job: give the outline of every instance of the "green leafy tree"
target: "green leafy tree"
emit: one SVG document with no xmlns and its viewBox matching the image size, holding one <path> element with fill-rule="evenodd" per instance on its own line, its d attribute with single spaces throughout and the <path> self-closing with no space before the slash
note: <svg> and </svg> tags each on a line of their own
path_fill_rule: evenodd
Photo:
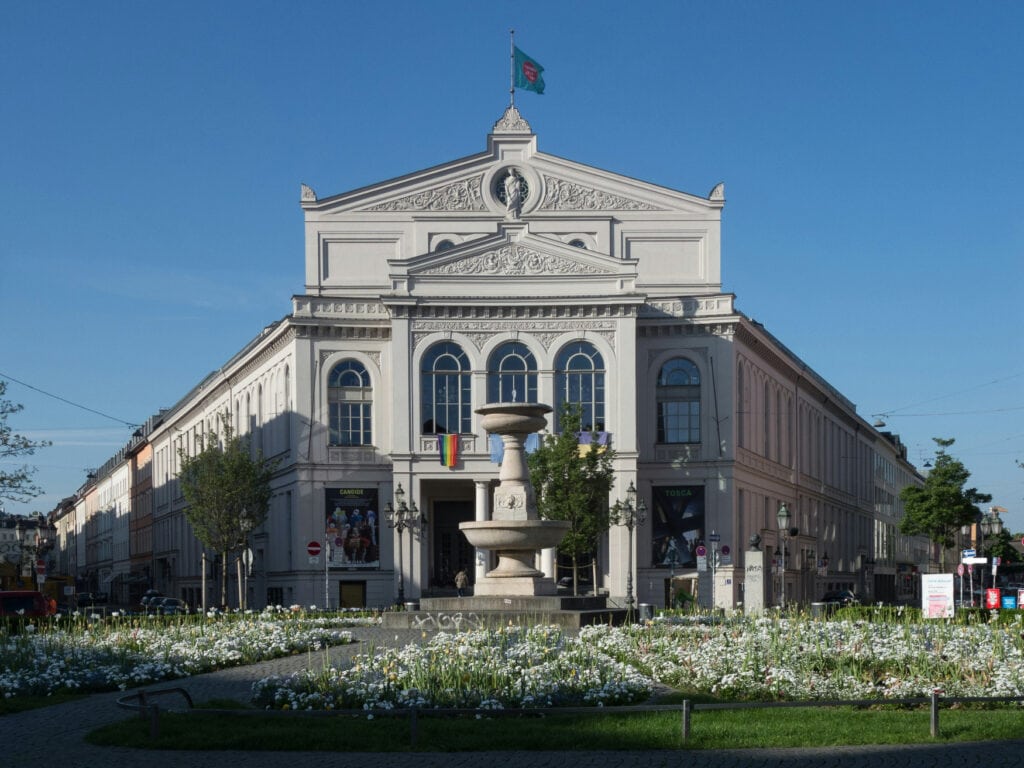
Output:
<svg viewBox="0 0 1024 768">
<path fill-rule="evenodd" d="M 991 536 L 991 543 L 986 539 L 987 546 L 985 556 L 1000 557 L 1002 564 L 1021 562 L 1021 556 L 1017 549 L 1013 546 L 1013 542 L 1020 540 L 1020 536 L 1010 532 L 1005 526 L 998 535 Z"/>
<path fill-rule="evenodd" d="M 955 545 L 957 533 L 962 526 L 974 523 L 981 514 L 978 504 L 990 501 L 991 495 L 979 493 L 975 488 L 964 488 L 971 475 L 960 461 L 947 453 L 946 449 L 954 444 L 955 440 L 951 438 L 932 438 L 938 447 L 933 467 L 922 486 L 908 486 L 901 491 L 900 498 L 904 503 L 905 515 L 900 524 L 901 533 L 908 535 L 925 535 L 940 547 L 940 570 L 945 571 L 945 551 Z"/>
<path fill-rule="evenodd" d="M 212 431 L 203 437 L 204 447 L 196 456 L 188 456 L 183 450 L 179 451 L 181 467 L 178 475 L 183 495 L 188 505 L 185 512 L 196 536 L 203 544 L 222 555 L 220 595 L 221 603 L 226 605 L 227 589 L 227 566 L 230 554 L 245 549 L 249 532 L 263 523 L 266 518 L 272 493 L 270 483 L 276 464 L 265 460 L 260 452 L 253 457 L 248 439 L 235 435 L 226 414 L 220 416 L 222 435 Z"/>
<path fill-rule="evenodd" d="M 0 379 L 0 460 L 6 465 L 10 458 L 33 455 L 37 449 L 49 446 L 50 441 L 33 441 L 12 431 L 7 422 L 7 416 L 22 411 L 23 405 L 13 403 L 2 398 L 6 392 L 7 382 Z M 31 481 L 36 468 L 24 465 L 7 470 L 0 467 L 0 498 L 22 503 L 42 494 L 43 490 Z"/>
<path fill-rule="evenodd" d="M 581 409 L 574 405 L 565 405 L 558 416 L 562 433 L 545 435 L 538 450 L 528 455 L 531 482 L 535 491 L 539 516 L 544 519 L 570 522 L 570 529 L 559 546 L 559 551 L 572 559 L 573 595 L 578 594 L 578 567 L 581 559 L 590 554 L 596 572 L 596 557 L 601 536 L 608 530 L 612 522 L 608 499 L 614 482 L 613 471 L 614 452 L 610 447 L 599 449 L 595 447 L 581 454 L 578 435 L 581 424 Z M 596 573 L 593 582 L 596 588 Z"/>
</svg>

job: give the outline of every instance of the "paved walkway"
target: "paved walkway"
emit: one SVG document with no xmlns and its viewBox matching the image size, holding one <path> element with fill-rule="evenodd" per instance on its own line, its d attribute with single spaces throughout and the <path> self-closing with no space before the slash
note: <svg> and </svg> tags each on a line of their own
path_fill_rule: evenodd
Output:
<svg viewBox="0 0 1024 768">
<path fill-rule="evenodd" d="M 584 768 L 699 766 L 705 768 L 962 768 L 1024 766 L 1024 714 L 1020 741 L 957 744 L 801 749 L 579 752 L 459 753 L 256 752 L 228 751 L 209 752 L 144 750 L 98 747 L 85 743 L 83 735 L 101 725 L 134 716 L 115 704 L 124 692 L 93 695 L 57 706 L 0 717 L 0 764 L 7 766 L 57 766 L 61 768 L 200 768 L 271 768 L 307 765 L 362 768 L 378 764 L 396 768 L 470 768 L 507 763 L 511 756 L 534 768 L 565 768 L 567 763 Z M 271 674 L 288 674 L 309 664 L 324 665 L 324 653 L 299 655 L 146 687 L 152 689 L 181 686 L 198 702 L 217 698 L 248 700 L 253 682 Z M 345 665 L 353 653 L 420 640 L 420 631 L 354 628 L 357 644 L 329 649 L 331 664 Z M 165 697 L 168 709 L 180 697 Z"/>
</svg>

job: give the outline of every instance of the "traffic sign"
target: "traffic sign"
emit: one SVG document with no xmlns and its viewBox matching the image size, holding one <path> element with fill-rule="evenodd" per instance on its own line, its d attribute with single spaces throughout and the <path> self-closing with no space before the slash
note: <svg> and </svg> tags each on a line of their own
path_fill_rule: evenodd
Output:
<svg viewBox="0 0 1024 768">
<path fill-rule="evenodd" d="M 706 556 L 707 551 L 705 545 L 698 545 L 695 550 L 695 554 L 699 557 Z"/>
<path fill-rule="evenodd" d="M 958 575 L 962 576 L 965 572 L 965 567 L 962 563 L 958 565 L 957 570 Z"/>
<path fill-rule="evenodd" d="M 37 559 L 35 567 L 36 573 L 39 575 L 45 575 L 46 571 L 46 565 L 44 559 Z"/>
<path fill-rule="evenodd" d="M 986 564 L 988 561 L 988 559 L 984 557 L 965 557 L 963 560 L 964 563 L 969 565 L 978 564 Z"/>
<path fill-rule="evenodd" d="M 307 552 L 311 557 L 319 555 L 322 549 L 322 544 L 318 541 L 314 540 L 307 543 Z"/>
</svg>

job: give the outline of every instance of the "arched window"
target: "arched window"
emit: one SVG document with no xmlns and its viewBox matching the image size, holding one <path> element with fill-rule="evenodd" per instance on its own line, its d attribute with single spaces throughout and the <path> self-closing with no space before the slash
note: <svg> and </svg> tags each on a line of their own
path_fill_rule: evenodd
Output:
<svg viewBox="0 0 1024 768">
<path fill-rule="evenodd" d="M 435 248 L 435 252 L 442 252 L 453 249 L 455 245 L 453 241 L 449 239 L 442 239 L 436 244 Z"/>
<path fill-rule="evenodd" d="M 508 342 L 501 345 L 491 354 L 488 365 L 488 403 L 502 402 L 537 403 L 537 367 L 534 355 L 525 344 L 518 342 Z"/>
<path fill-rule="evenodd" d="M 582 239 L 577 238 L 570 240 L 568 244 L 571 246 L 583 249 L 586 249 L 586 243 Z"/>
<path fill-rule="evenodd" d="M 657 383 L 657 443 L 700 443 L 700 374 L 695 364 L 686 358 L 676 358 L 669 361 L 662 366 Z"/>
<path fill-rule="evenodd" d="M 590 342 L 578 341 L 570 344 L 560 350 L 555 361 L 555 406 L 556 414 L 560 414 L 565 403 L 579 405 L 581 411 L 581 425 L 584 430 L 605 431 L 605 374 L 603 357 Z"/>
<path fill-rule="evenodd" d="M 328 382 L 329 437 L 330 445 L 341 446 L 372 445 L 372 387 L 368 372 L 360 362 L 353 360 L 345 360 L 334 366 L 329 375 Z"/>
<path fill-rule="evenodd" d="M 423 434 L 466 433 L 471 432 L 471 402 L 470 367 L 468 357 L 458 344 L 451 342 L 442 342 L 430 347 L 423 359 L 421 368 L 422 430 Z"/>
</svg>

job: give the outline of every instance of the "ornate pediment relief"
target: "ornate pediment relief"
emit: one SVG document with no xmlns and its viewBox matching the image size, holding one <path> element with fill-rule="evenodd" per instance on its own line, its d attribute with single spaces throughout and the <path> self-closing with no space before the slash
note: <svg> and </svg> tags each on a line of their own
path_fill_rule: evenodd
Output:
<svg viewBox="0 0 1024 768">
<path fill-rule="evenodd" d="M 543 253 L 519 243 L 511 243 L 483 253 L 476 254 L 416 272 L 421 275 L 534 275 L 557 274 L 569 275 L 598 274 L 610 274 L 609 270 L 553 254 Z"/>
<path fill-rule="evenodd" d="M 395 199 L 379 203 L 363 209 L 367 211 L 388 212 L 421 211 L 482 211 L 487 210 L 482 197 L 482 176 L 461 180 L 442 186 L 424 190 Z"/>
<path fill-rule="evenodd" d="M 653 211 L 662 209 L 648 203 L 603 191 L 572 182 L 544 175 L 544 197 L 540 205 L 540 210 L 575 211 L 610 211 L 614 210 L 637 211 Z"/>
</svg>

